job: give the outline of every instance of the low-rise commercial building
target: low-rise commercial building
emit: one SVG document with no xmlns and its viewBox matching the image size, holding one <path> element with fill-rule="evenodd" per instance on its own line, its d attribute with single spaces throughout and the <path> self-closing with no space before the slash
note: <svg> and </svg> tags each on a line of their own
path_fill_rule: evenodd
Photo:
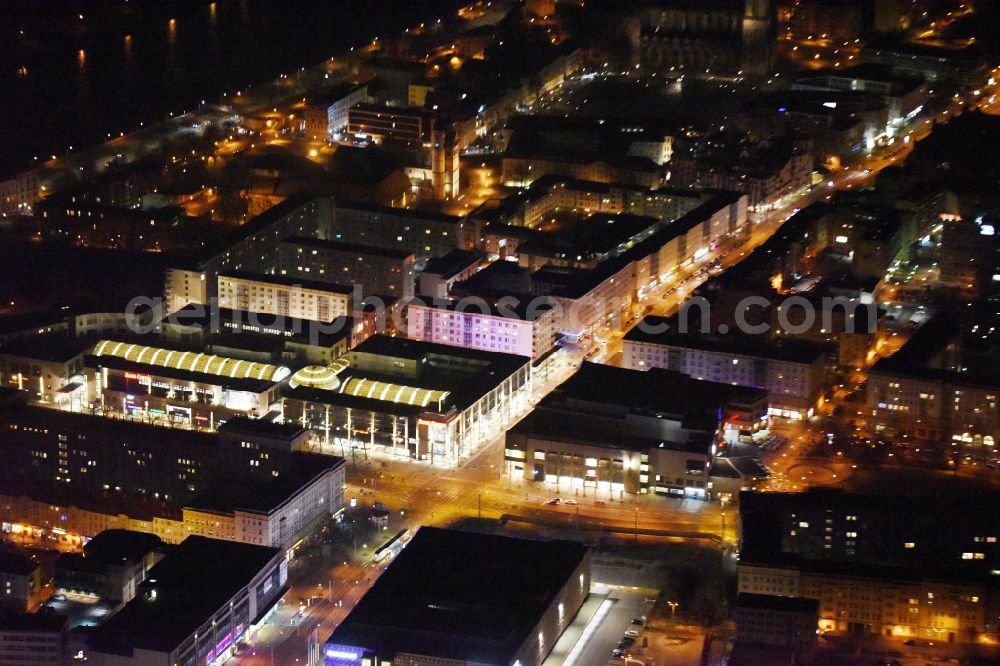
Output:
<svg viewBox="0 0 1000 666">
<path fill-rule="evenodd" d="M 153 534 L 120 529 L 109 529 L 98 534 L 84 545 L 83 553 L 62 553 L 55 561 L 54 587 L 58 593 L 90 597 L 95 600 L 102 600 L 112 605 L 126 603 L 135 597 L 137 587 L 146 579 L 149 571 L 163 556 L 163 544 L 160 538 Z"/>
<path fill-rule="evenodd" d="M 52 335 L 18 338 L 0 342 L 0 386 L 18 389 L 27 393 L 33 399 L 43 402 L 68 404 L 81 395 L 84 355 L 90 344 L 68 335 L 52 334 Z"/>
<path fill-rule="evenodd" d="M 246 359 L 293 365 L 305 363 L 327 364 L 375 333 L 381 321 L 378 311 L 366 310 L 355 316 L 339 316 L 327 322 L 323 322 L 276 314 L 237 310 L 209 305 L 190 304 L 181 310 L 173 313 L 158 323 L 160 336 L 164 343 L 196 348 L 204 348 L 221 355 L 231 355 Z"/>
<path fill-rule="evenodd" d="M 752 433 L 767 425 L 765 392 L 755 389 L 694 380 L 682 374 L 662 369 L 640 372 L 585 362 L 579 371 L 540 402 L 534 411 L 505 434 L 505 472 L 515 477 L 598 494 L 635 493 L 651 492 L 706 498 L 713 496 L 709 469 L 723 443 Z"/>
<path fill-rule="evenodd" d="M 793 90 L 811 90 L 856 91 L 880 95 L 888 107 L 890 127 L 895 128 L 919 114 L 929 98 L 929 87 L 926 78 L 919 76 L 906 76 L 894 73 L 891 67 L 869 63 L 842 70 L 819 72 L 814 75 L 798 79 L 793 85 Z"/>
<path fill-rule="evenodd" d="M 85 653 L 89 662 L 101 666 L 125 666 L 131 664 L 147 666 L 170 666 L 174 664 L 205 666 L 235 653 L 238 644 L 253 635 L 264 618 L 286 589 L 287 563 L 285 553 L 280 549 L 191 536 L 187 538 L 151 570 L 147 581 L 141 584 L 136 596 L 89 638 L 90 647 Z"/>
<path fill-rule="evenodd" d="M 279 398 L 279 383 L 292 373 L 287 367 L 176 349 L 170 349 L 110 340 L 100 340 L 86 360 L 87 404 L 107 415 L 134 417 L 213 430 L 218 422 L 237 414 L 264 415 Z"/>
<path fill-rule="evenodd" d="M 672 137 L 650 123 L 621 121 L 606 122 L 602 120 L 527 115 L 511 117 L 504 131 L 506 142 L 502 167 L 504 182 L 527 185 L 546 175 L 555 175 L 567 178 L 605 183 L 623 183 L 653 189 L 661 185 L 666 177 L 665 163 L 671 159 Z"/>
<path fill-rule="evenodd" d="M 566 541 L 541 541 L 428 527 L 422 527 L 327 640 L 323 650 L 324 666 L 436 664 L 447 666 L 465 664 L 538 666 L 544 661 L 589 594 L 591 554 L 585 545 Z"/>
<path fill-rule="evenodd" d="M 375 335 L 328 366 L 308 366 L 292 375 L 285 390 L 282 411 L 284 418 L 316 430 L 323 446 L 336 447 L 345 454 L 357 449 L 424 460 L 440 466 L 455 466 L 473 454 L 490 435 L 511 422 L 512 418 L 526 407 L 531 385 L 531 357 L 526 357 Z"/>
<path fill-rule="evenodd" d="M 387 139 L 420 145 L 429 144 L 435 125 L 433 113 L 422 108 L 408 107 L 391 107 L 382 105 L 365 103 L 355 105 L 348 109 L 347 134 L 375 138 L 382 140 Z"/>
</svg>

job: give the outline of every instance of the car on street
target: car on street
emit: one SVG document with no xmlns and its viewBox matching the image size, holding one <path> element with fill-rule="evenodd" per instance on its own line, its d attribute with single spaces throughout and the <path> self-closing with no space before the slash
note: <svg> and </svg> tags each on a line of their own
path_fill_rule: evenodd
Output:
<svg viewBox="0 0 1000 666">
<path fill-rule="evenodd" d="M 559 506 L 563 501 L 559 498 L 552 498 L 544 502 L 543 506 Z"/>
</svg>

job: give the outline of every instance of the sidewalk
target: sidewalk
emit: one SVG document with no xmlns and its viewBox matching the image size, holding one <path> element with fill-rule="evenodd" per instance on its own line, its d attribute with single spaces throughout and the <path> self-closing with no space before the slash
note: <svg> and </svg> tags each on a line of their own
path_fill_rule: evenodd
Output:
<svg viewBox="0 0 1000 666">
<path fill-rule="evenodd" d="M 606 595 L 591 593 L 585 601 L 575 617 L 565 630 L 542 665 L 543 666 L 559 666 L 565 663 L 567 658 L 583 637 L 583 642 L 576 651 L 578 654 L 586 649 L 586 643 L 589 642 L 590 632 L 584 637 L 584 631 L 606 599 Z"/>
</svg>

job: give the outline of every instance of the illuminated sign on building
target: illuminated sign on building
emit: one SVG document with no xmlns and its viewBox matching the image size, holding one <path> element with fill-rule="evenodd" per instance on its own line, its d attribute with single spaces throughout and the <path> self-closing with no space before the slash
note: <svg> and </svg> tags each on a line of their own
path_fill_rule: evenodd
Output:
<svg viewBox="0 0 1000 666">
<path fill-rule="evenodd" d="M 324 652 L 324 662 L 325 666 L 352 666 L 360 662 L 365 650 L 362 648 L 348 646 L 334 645 L 326 645 Z"/>
</svg>

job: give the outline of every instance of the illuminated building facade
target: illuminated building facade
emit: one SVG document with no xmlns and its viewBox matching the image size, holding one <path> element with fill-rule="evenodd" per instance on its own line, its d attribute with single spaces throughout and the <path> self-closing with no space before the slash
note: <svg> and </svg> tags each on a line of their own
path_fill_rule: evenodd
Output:
<svg viewBox="0 0 1000 666">
<path fill-rule="evenodd" d="M 229 272 L 218 275 L 218 304 L 220 308 L 269 314 L 327 323 L 338 317 L 351 316 L 353 287 L 346 281 L 342 284 L 331 284 L 326 282 L 281 275 L 269 275 L 240 272 Z"/>
<path fill-rule="evenodd" d="M 1000 559 L 1000 524 L 994 514 L 992 496 L 942 495 L 907 497 L 896 495 L 856 495 L 828 489 L 815 489 L 805 493 L 742 493 L 740 497 L 740 523 L 739 592 L 788 598 L 800 597 L 819 601 L 818 630 L 953 642 L 995 641 L 1000 627 L 1000 581 L 995 573 Z M 922 519 L 900 519 L 900 515 L 919 515 Z"/>
<path fill-rule="evenodd" d="M 516 477 L 580 490 L 614 498 L 623 493 L 659 493 L 706 499 L 712 497 L 711 464 L 724 444 L 752 434 L 766 425 L 766 397 L 763 391 L 690 379 L 682 374 L 656 368 L 646 373 L 585 362 L 579 371 L 540 402 L 534 411 L 506 433 L 505 454 L 506 473 Z"/>
<path fill-rule="evenodd" d="M 342 285 L 359 286 L 364 296 L 379 295 L 408 299 L 414 295 L 414 272 L 415 254 L 406 250 L 335 241 L 296 237 L 289 237 L 279 247 L 279 263 L 282 273 L 289 276 L 313 280 L 335 282 Z"/>
<path fill-rule="evenodd" d="M 123 666 L 145 664 L 183 664 L 187 666 L 207 666 L 234 654 L 238 643 L 249 641 L 268 614 L 268 610 L 284 591 L 288 576 L 286 555 L 281 549 L 249 545 L 191 536 L 174 549 L 150 571 L 149 578 L 141 585 L 136 597 L 89 637 L 88 662 L 101 666 Z"/>
<path fill-rule="evenodd" d="M 438 301 L 425 303 L 414 302 L 407 306 L 407 335 L 410 339 L 524 356 L 537 360 L 552 348 L 560 331 L 561 312 L 550 303 L 544 303 L 529 315 L 524 308 L 518 308 L 519 312 L 512 310 L 505 316 L 493 307 L 481 308 L 471 306 L 464 311 L 456 310 L 451 302 Z"/>
<path fill-rule="evenodd" d="M 89 404 L 99 407 L 106 415 L 138 416 L 154 421 L 211 429 L 221 420 L 241 412 L 262 416 L 279 397 L 278 384 L 291 373 L 286 367 L 187 351 L 175 350 L 107 340 L 102 340 L 96 344 L 86 363 Z"/>
<path fill-rule="evenodd" d="M 0 473 L 5 491 L 0 497 L 0 518 L 6 531 L 21 533 L 94 536 L 108 529 L 125 529 L 153 534 L 167 543 L 177 543 L 192 534 L 256 544 L 288 547 L 319 523 L 340 511 L 343 506 L 344 460 L 312 453 L 308 434 L 293 426 L 231 418 L 218 435 L 178 428 L 165 428 L 131 420 L 113 419 L 8 403 L 0 411 L 0 428 L 7 451 L 7 463 Z"/>
<path fill-rule="evenodd" d="M 420 664 L 455 666 L 470 664 L 520 664 L 524 666 L 541 666 L 588 596 L 591 580 L 591 553 L 586 545 L 568 541 L 527 539 L 422 526 L 328 639 L 323 648 L 323 666 L 414 666 Z"/>
<path fill-rule="evenodd" d="M 453 467 L 473 454 L 491 436 L 526 408 L 531 384 L 531 358 L 375 335 L 328 366 L 307 366 L 290 377 L 283 401 L 283 418 L 313 429 L 324 446 L 331 446 L 343 454 L 357 450 L 425 460 L 440 466 Z"/>
<path fill-rule="evenodd" d="M 809 418 L 817 406 L 826 385 L 828 357 L 828 351 L 820 345 L 804 341 L 786 340 L 780 344 L 764 339 L 737 340 L 725 336 L 685 335 L 677 334 L 677 320 L 650 316 L 624 336 L 622 367 L 637 370 L 663 368 L 678 371 L 700 380 L 762 388 L 769 393 L 769 413 L 774 416 L 798 420 Z"/>
</svg>

